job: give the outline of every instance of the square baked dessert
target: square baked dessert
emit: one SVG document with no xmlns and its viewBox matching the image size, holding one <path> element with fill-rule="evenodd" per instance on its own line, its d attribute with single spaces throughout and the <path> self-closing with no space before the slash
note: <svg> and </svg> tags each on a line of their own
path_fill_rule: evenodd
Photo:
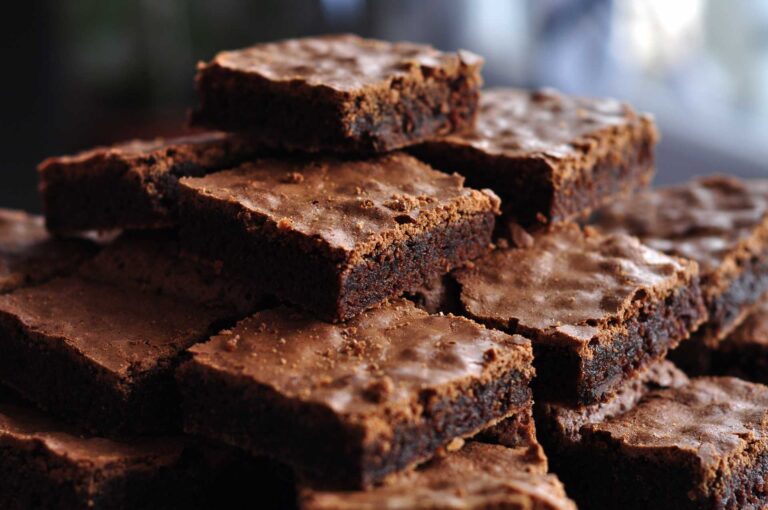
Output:
<svg viewBox="0 0 768 510">
<path fill-rule="evenodd" d="M 94 148 L 74 155 L 48 158 L 38 166 L 39 189 L 43 204 L 48 229 L 55 232 L 69 233 L 82 231 L 133 228 L 155 228 L 173 225 L 176 221 L 176 188 L 179 177 L 204 175 L 209 172 L 237 165 L 255 155 L 257 151 L 245 138 L 218 132 L 210 132 L 175 138 L 130 141 L 111 146 Z"/>
<path fill-rule="evenodd" d="M 663 252 L 697 261 L 701 272 L 701 283 L 709 318 L 694 335 L 694 341 L 682 346 L 675 359 L 681 366 L 690 365 L 684 358 L 693 356 L 704 346 L 714 346 L 739 324 L 768 290 L 768 180 L 740 180 L 732 177 L 714 176 L 694 180 L 687 183 L 648 191 L 628 201 L 614 204 L 601 211 L 596 220 L 596 227 L 603 231 L 627 233 L 639 237 L 644 244 Z"/>
<path fill-rule="evenodd" d="M 437 136 L 463 130 L 472 126 L 476 115 L 482 58 L 468 52 L 443 53 L 427 45 L 406 42 L 394 43 L 360 38 L 354 35 L 329 35 L 287 40 L 257 45 L 240 50 L 220 52 L 211 62 L 199 64 L 196 81 L 200 105 L 192 114 L 191 123 L 228 131 L 245 132 L 265 146 L 313 152 L 319 151 L 368 153 L 389 151 Z"/>
<path fill-rule="evenodd" d="M 180 428 L 179 399 L 172 374 L 186 348 L 209 337 L 223 324 L 231 324 L 237 318 L 254 311 L 255 301 L 244 300 L 238 286 L 228 284 L 208 266 L 192 269 L 192 261 L 180 260 L 170 248 L 158 248 L 137 256 L 142 247 L 126 238 L 107 248 L 81 268 L 77 275 L 53 280 L 0 296 L 0 379 L 26 397 L 52 413 L 96 433 L 111 434 L 173 431 Z M 173 278 L 164 279 L 163 272 L 173 265 Z"/>
<path fill-rule="evenodd" d="M 378 305 L 344 324 L 330 324 L 285 307 L 259 312 L 209 341 L 191 348 L 192 359 L 178 368 L 177 377 L 182 394 L 185 431 L 227 443 L 256 454 L 264 454 L 290 465 L 317 487 L 340 489 L 368 488 L 389 475 L 423 462 L 458 438 L 468 437 L 519 412 L 529 416 L 531 399 L 530 382 L 533 376 L 531 347 L 529 341 L 492 330 L 464 318 L 447 315 L 429 315 L 404 299 Z"/>
<path fill-rule="evenodd" d="M 480 191 L 464 187 L 462 177 L 438 172 L 405 153 L 395 153 L 366 160 L 319 159 L 315 160 L 264 159 L 200 178 L 183 178 L 180 182 L 182 241 L 187 250 L 211 260 L 223 261 L 224 267 L 244 276 L 253 286 L 330 319 L 345 320 L 390 297 L 394 297 L 487 252 L 500 200 L 489 190 Z"/>
<path fill-rule="evenodd" d="M 575 510 L 576 506 L 567 496 L 563 487 L 555 475 L 547 473 L 547 461 L 539 444 L 510 448 L 503 446 L 471 441 L 458 450 L 436 458 L 415 469 L 398 475 L 385 485 L 359 492 L 304 491 L 301 495 L 300 506 L 301 510 L 380 510 L 397 509 L 428 510 L 453 510 L 459 508 L 469 510 L 503 509 L 522 510 L 528 509 L 545 510 Z"/>
<path fill-rule="evenodd" d="M 54 239 L 46 231 L 42 217 L 15 210 L 0 209 L 0 294 L 17 288 L 51 279 L 56 276 L 72 272 L 85 260 L 97 251 L 96 245 L 84 239 Z"/>
<path fill-rule="evenodd" d="M 426 142 L 413 148 L 411 152 L 439 169 L 464 175 L 470 186 L 493 189 L 502 199 L 506 221 L 526 225 L 561 222 L 583 216 L 598 207 L 627 196 L 650 183 L 655 170 L 654 148 L 659 136 L 650 115 L 637 113 L 631 106 L 612 99 L 593 99 L 568 96 L 553 90 L 490 89 L 482 91 L 477 124 L 473 129 Z"/>
<path fill-rule="evenodd" d="M 151 509 L 203 509 L 218 505 L 235 504 L 257 487 L 265 501 L 259 507 L 284 509 L 296 499 L 290 475 L 285 469 L 265 459 L 253 459 L 233 449 L 209 444 L 183 436 L 163 436 L 110 439 L 90 435 L 54 419 L 35 409 L 4 388 L 0 388 L 0 506 L 5 510 L 21 510 L 52 508 L 61 510 L 146 508 Z"/>
<path fill-rule="evenodd" d="M 601 235 L 590 229 L 581 230 L 577 225 L 567 224 L 534 238 L 529 247 L 497 249 L 468 268 L 456 271 L 453 275 L 459 287 L 461 305 L 468 316 L 489 326 L 532 339 L 537 376 L 534 388 L 537 400 L 593 403 L 611 395 L 628 379 L 651 363 L 662 358 L 705 319 L 706 314 L 698 281 L 698 269 L 695 263 L 670 256 L 644 246 L 635 238 L 623 235 Z"/>
<path fill-rule="evenodd" d="M 573 457 L 582 461 L 567 465 L 568 474 L 561 470 L 560 474 L 569 481 L 569 492 L 577 501 L 586 502 L 594 509 L 714 509 L 758 509 L 768 507 L 768 487 L 765 482 L 768 475 L 768 387 L 728 377 L 695 378 L 682 387 L 651 391 L 632 409 L 618 416 L 583 426 L 580 432 L 579 455 Z"/>
</svg>

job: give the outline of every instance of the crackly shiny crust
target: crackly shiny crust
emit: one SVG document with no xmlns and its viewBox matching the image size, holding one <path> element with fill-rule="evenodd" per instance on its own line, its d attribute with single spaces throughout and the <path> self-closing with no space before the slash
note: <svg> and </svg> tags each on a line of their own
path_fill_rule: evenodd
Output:
<svg viewBox="0 0 768 510">
<path fill-rule="evenodd" d="M 417 395 L 427 387 L 437 395 L 455 393 L 470 381 L 490 381 L 514 367 L 525 377 L 533 377 L 531 344 L 519 336 L 509 336 L 460 317 L 427 314 L 406 300 L 396 300 L 372 309 L 343 324 L 329 324 L 284 307 L 260 312 L 212 338 L 209 342 L 192 347 L 193 363 L 268 386 L 285 398 L 323 405 L 354 423 L 372 417 L 371 426 L 385 426 L 376 416 L 394 416 L 407 417 L 421 412 Z"/>
<path fill-rule="evenodd" d="M 456 271 L 455 276 L 461 287 L 461 302 L 471 317 L 506 328 L 523 328 L 547 336 L 542 341 L 586 346 L 590 341 L 616 330 L 646 302 L 663 300 L 678 288 L 689 286 L 697 278 L 698 269 L 695 263 L 668 256 L 639 244 L 636 238 L 622 235 L 603 236 L 589 229 L 581 230 L 577 225 L 562 225 L 536 238 L 531 247 L 496 250 L 469 268 Z"/>
<path fill-rule="evenodd" d="M 463 177 L 438 172 L 404 153 L 394 153 L 372 159 L 347 161 L 330 159 L 308 161 L 281 159 L 261 160 L 200 178 L 184 178 L 180 183 L 185 192 L 198 198 L 232 208 L 251 229 L 297 235 L 325 247 L 332 255 L 353 263 L 361 261 L 363 257 L 396 242 L 412 238 L 436 225 L 450 223 L 470 215 L 499 212 L 499 200 L 490 190 L 477 191 L 463 186 Z"/>
<path fill-rule="evenodd" d="M 728 377 L 702 377 L 693 379 L 689 384 L 676 388 L 655 391 L 646 397 L 641 404 L 628 412 L 608 421 L 589 425 L 583 429 L 587 439 L 613 442 L 629 455 L 648 455 L 673 450 L 675 455 L 691 457 L 700 465 L 704 476 L 703 486 L 713 490 L 710 484 L 718 477 L 727 477 L 731 470 L 749 464 L 754 456 L 768 449 L 768 387 Z"/>
<path fill-rule="evenodd" d="M 613 396 L 605 401 L 592 404 L 575 406 L 556 402 L 550 403 L 544 402 L 536 403 L 536 420 L 543 443 L 553 452 L 577 446 L 581 439 L 581 428 L 587 425 L 599 423 L 620 415 L 632 409 L 650 392 L 657 389 L 681 387 L 689 382 L 688 377 L 670 362 L 663 359 L 651 365 L 631 379 L 625 381 Z"/>
<path fill-rule="evenodd" d="M 0 209 L 0 292 L 6 292 L 25 285 L 43 281 L 60 274 L 75 270 L 78 265 L 96 251 L 94 246 L 83 240 L 61 240 L 51 238 L 45 228 L 41 217 L 14 210 Z"/>
<path fill-rule="evenodd" d="M 408 42 L 393 43 L 363 38 L 349 34 L 343 34 L 292 39 L 262 44 L 239 50 L 220 52 L 210 63 L 198 65 L 198 72 L 203 73 L 211 67 L 220 67 L 262 77 L 270 81 L 283 83 L 292 87 L 324 87 L 342 94 L 354 94 L 374 87 L 389 90 L 393 81 L 402 80 L 423 80 L 438 68 L 449 74 L 457 72 L 460 66 L 467 65 L 479 68 L 483 61 L 480 57 L 469 52 L 443 53 L 428 45 Z"/>
<path fill-rule="evenodd" d="M 555 476 L 547 473 L 546 460 L 539 444 L 512 448 L 469 441 L 461 450 L 438 457 L 414 470 L 399 475 L 383 486 L 364 492 L 324 492 L 306 491 L 302 494 L 300 507 L 304 510 L 343 509 L 400 509 L 443 510 L 460 508 L 477 510 L 496 508 L 550 510 L 575 510 L 575 505 L 568 498 L 562 485 Z"/>
</svg>

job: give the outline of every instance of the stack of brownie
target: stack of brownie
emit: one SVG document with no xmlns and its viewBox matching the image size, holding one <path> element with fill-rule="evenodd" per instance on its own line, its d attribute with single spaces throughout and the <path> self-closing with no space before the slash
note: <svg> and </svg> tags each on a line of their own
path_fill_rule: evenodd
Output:
<svg viewBox="0 0 768 510">
<path fill-rule="evenodd" d="M 344 35 L 290 40 L 222 53 L 198 68 L 199 105 L 190 116 L 199 133 L 182 138 L 135 141 L 50 159 L 38 167 L 46 220 L 11 211 L 0 213 L 0 489 L 2 508 L 208 508 L 253 502 L 258 507 L 319 509 L 384 508 L 567 509 L 580 508 L 757 508 L 768 505 L 768 387 L 713 373 L 758 373 L 745 344 L 759 345 L 761 298 L 768 288 L 768 186 L 715 177 L 668 190 L 642 191 L 653 177 L 657 133 L 652 119 L 619 101 L 573 98 L 551 90 L 481 89 L 481 58 L 467 52 L 445 53 L 421 44 L 380 42 Z M 670 353 L 699 378 L 689 377 L 666 359 Z M 578 224 L 599 209 L 592 227 Z"/>
</svg>

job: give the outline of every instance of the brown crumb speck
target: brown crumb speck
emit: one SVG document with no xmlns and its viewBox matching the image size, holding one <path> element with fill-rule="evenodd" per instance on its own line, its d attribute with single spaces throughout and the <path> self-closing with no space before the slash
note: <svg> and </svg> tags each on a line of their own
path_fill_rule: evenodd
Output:
<svg viewBox="0 0 768 510">
<path fill-rule="evenodd" d="M 446 450 L 449 452 L 455 452 L 459 450 L 464 446 L 465 442 L 463 438 L 457 437 L 452 440 L 446 445 Z"/>
</svg>

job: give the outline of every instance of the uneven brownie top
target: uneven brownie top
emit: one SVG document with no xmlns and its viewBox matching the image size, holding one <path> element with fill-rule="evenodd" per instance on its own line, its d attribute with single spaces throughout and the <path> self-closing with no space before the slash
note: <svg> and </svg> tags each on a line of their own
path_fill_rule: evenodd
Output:
<svg viewBox="0 0 768 510">
<path fill-rule="evenodd" d="M 654 363 L 633 378 L 625 380 L 615 394 L 605 401 L 592 404 L 575 406 L 559 403 L 537 403 L 540 412 L 544 414 L 549 422 L 546 426 L 556 428 L 561 443 L 568 442 L 572 444 L 579 442 L 581 428 L 591 423 L 598 423 L 626 412 L 633 408 L 643 397 L 653 390 L 667 388 L 674 388 L 682 386 L 689 382 L 688 377 L 672 363 L 665 360 L 661 360 Z"/>
<path fill-rule="evenodd" d="M 271 81 L 328 88 L 343 93 L 358 92 L 369 86 L 386 86 L 393 81 L 411 77 L 425 79 L 439 69 L 449 72 L 463 66 L 479 68 L 483 60 L 478 56 L 462 50 L 457 53 L 443 53 L 427 45 L 407 42 L 394 43 L 360 38 L 354 35 L 329 35 L 286 40 L 258 45 L 245 49 L 221 52 L 208 64 L 199 64 L 199 71 L 213 65 L 231 70 L 255 75 Z"/>
<path fill-rule="evenodd" d="M 593 424 L 587 427 L 590 434 L 605 435 L 624 446 L 642 451 L 657 450 L 669 450 L 696 456 L 705 469 L 715 469 L 730 457 L 741 454 L 757 441 L 764 442 L 768 439 L 768 387 L 728 377 L 703 377 L 694 379 L 687 385 L 678 388 L 661 390 L 651 393 L 633 410 L 605 422 Z"/>
<path fill-rule="evenodd" d="M 535 238 L 531 247 L 496 250 L 469 268 L 456 271 L 455 276 L 461 287 L 461 301 L 468 313 L 477 319 L 504 327 L 517 326 L 546 333 L 557 333 L 577 342 L 587 342 L 614 319 L 621 321 L 649 299 L 662 299 L 680 286 L 688 285 L 697 272 L 696 264 L 665 255 L 640 244 L 636 238 L 623 235 L 603 236 L 588 228 L 582 231 L 577 225 L 563 225 Z"/>
<path fill-rule="evenodd" d="M 95 437 L 84 436 L 67 425 L 60 424 L 34 409 L 14 404 L 0 403 L 0 444 L 12 441 L 26 443 L 45 450 L 58 457 L 64 458 L 79 464 L 85 464 L 88 469 L 98 468 L 117 463 L 122 464 L 131 464 L 150 461 L 154 466 L 160 463 L 169 464 L 178 458 L 183 449 L 183 442 L 177 438 L 144 438 L 127 441 L 118 441 Z"/>
<path fill-rule="evenodd" d="M 577 508 L 567 497 L 562 485 L 554 475 L 548 475 L 546 459 L 539 446 L 511 448 L 475 442 L 469 442 L 459 451 L 438 457 L 413 471 L 399 475 L 388 484 L 363 492 L 309 492 L 305 496 L 302 506 L 305 510 L 316 509 L 437 509 L 460 508 L 464 509 L 507 508 L 534 508 L 543 510 L 572 509 Z"/>
<path fill-rule="evenodd" d="M 189 302 L 141 292 L 133 288 L 124 288 L 70 277 L 56 279 L 42 285 L 18 290 L 0 297 L 0 315 L 16 320 L 27 333 L 36 338 L 42 337 L 91 361 L 123 378 L 132 377 L 154 368 L 208 334 L 210 326 L 217 318 L 214 312 Z"/>
<path fill-rule="evenodd" d="M 406 300 L 395 300 L 362 313 L 344 324 L 328 324 L 284 307 L 260 312 L 242 321 L 233 329 L 224 331 L 207 343 L 190 348 L 197 364 L 270 387 L 284 396 L 324 404 L 340 414 L 360 414 L 393 405 L 412 407 L 423 391 L 450 392 L 452 388 L 474 381 L 492 380 L 512 370 L 520 371 L 522 380 L 533 376 L 531 344 L 520 337 L 512 337 L 460 317 L 428 314 Z"/>
<path fill-rule="evenodd" d="M 553 89 L 529 90 L 500 88 L 484 90 L 481 95 L 479 113 L 475 129 L 468 133 L 447 136 L 441 140 L 453 144 L 465 145 L 490 154 L 513 158 L 524 157 L 540 157 L 557 160 L 582 155 L 601 142 L 597 138 L 606 132 L 633 125 L 645 123 L 652 136 L 657 137 L 649 116 L 641 116 L 629 105 L 613 99 L 598 99 L 567 96 Z"/>
<path fill-rule="evenodd" d="M 69 269 L 73 269 L 94 252 L 94 247 L 84 240 L 64 240 L 52 239 L 47 232 L 42 218 L 19 211 L 0 209 L 0 292 L 11 290 L 22 285 L 44 280 Z"/>
<path fill-rule="evenodd" d="M 202 199 L 234 208 L 259 228 L 275 228 L 279 231 L 291 231 L 322 242 L 332 250 L 363 255 L 397 240 L 407 238 L 437 224 L 453 221 L 466 215 L 482 212 L 498 212 L 499 200 L 490 190 L 479 191 L 463 187 L 463 177 L 439 172 L 403 153 L 393 153 L 372 159 L 347 161 L 329 159 L 311 161 L 266 159 L 244 164 L 236 169 L 214 173 L 201 178 L 185 178 L 181 180 L 182 187 Z M 267 225 L 261 225 L 259 219 L 266 220 Z"/>
<path fill-rule="evenodd" d="M 646 244 L 661 251 L 698 261 L 704 274 L 718 269 L 728 255 L 739 248 L 739 244 L 765 223 L 768 210 L 768 180 L 751 180 L 745 181 L 723 176 L 714 176 L 691 181 L 685 184 L 656 189 L 642 193 L 630 200 L 613 204 L 599 214 L 597 226 L 603 230 L 614 232 L 625 232 L 639 237 Z"/>
</svg>

